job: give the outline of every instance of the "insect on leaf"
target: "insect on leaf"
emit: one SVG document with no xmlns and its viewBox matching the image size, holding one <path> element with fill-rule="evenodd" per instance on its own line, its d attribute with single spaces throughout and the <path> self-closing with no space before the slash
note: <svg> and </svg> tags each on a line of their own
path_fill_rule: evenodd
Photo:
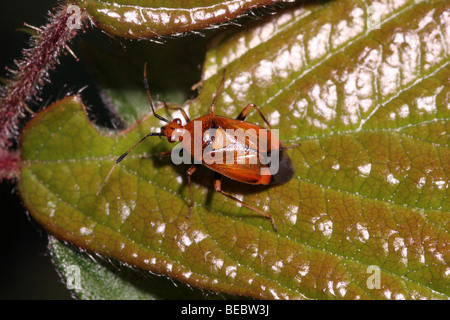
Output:
<svg viewBox="0 0 450 320">
<path fill-rule="evenodd" d="M 189 195 L 185 177 L 187 165 L 174 166 L 169 159 L 152 158 L 147 155 L 169 149 L 174 146 L 155 137 L 143 143 L 118 166 L 99 197 L 95 193 L 117 157 L 150 131 L 158 131 L 162 124 L 148 113 L 126 131 L 116 134 L 100 133 L 89 121 L 80 97 L 69 97 L 56 103 L 33 118 L 22 136 L 22 165 L 20 192 L 25 204 L 35 218 L 56 236 L 88 250 L 202 288 L 232 294 L 271 299 L 447 299 L 450 294 L 448 272 L 449 215 L 448 182 L 450 163 L 449 136 L 450 75 L 449 50 L 450 7 L 447 1 L 363 2 L 346 0 L 310 5 L 297 4 L 235 33 L 222 37 L 208 50 L 202 76 L 204 81 L 199 97 L 185 107 L 192 119 L 205 114 L 221 80 L 224 67 L 228 71 L 224 90 L 217 104 L 216 114 L 236 117 L 247 103 L 255 103 L 279 132 L 283 144 L 294 147 L 288 151 L 296 170 L 293 179 L 282 186 L 255 187 L 224 180 L 223 189 L 273 215 L 279 231 L 275 232 L 268 221 L 214 192 L 211 171 L 202 168 L 193 177 L 195 207 L 188 220 Z M 255 112 L 247 120 L 264 125 Z M 368 18 L 377 4 L 379 16 Z"/>
</svg>

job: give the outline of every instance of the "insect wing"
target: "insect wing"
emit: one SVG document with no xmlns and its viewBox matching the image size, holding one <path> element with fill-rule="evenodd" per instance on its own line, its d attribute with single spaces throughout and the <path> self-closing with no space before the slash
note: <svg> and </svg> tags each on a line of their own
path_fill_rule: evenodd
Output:
<svg viewBox="0 0 450 320">
<path fill-rule="evenodd" d="M 264 158 L 265 152 L 261 153 L 259 145 L 262 144 L 265 151 L 267 149 L 267 143 L 268 139 L 267 130 L 256 125 L 232 119 L 216 117 L 215 128 L 212 129 L 214 138 L 204 151 L 203 156 L 203 164 L 209 168 L 225 176 L 238 181 L 250 184 L 269 184 L 271 179 L 270 172 L 265 164 L 261 163 L 261 158 Z M 262 137 L 263 141 L 259 140 L 261 128 L 263 133 Z"/>
<path fill-rule="evenodd" d="M 256 164 L 232 164 L 223 162 L 225 163 L 214 163 L 210 164 L 204 163 L 204 165 L 210 169 L 219 173 L 231 179 L 239 181 L 244 183 L 251 184 L 269 184 L 271 180 L 270 172 L 268 168 L 264 165 L 259 162 Z M 262 173 L 266 172 L 270 175 L 262 175 Z"/>
<path fill-rule="evenodd" d="M 277 136 L 270 130 L 249 122 L 242 121 L 219 116 L 214 117 L 214 124 L 226 132 L 232 133 L 237 139 L 250 148 L 256 150 L 261 153 L 266 153 L 274 149 L 279 149 L 280 145 L 280 142 Z"/>
</svg>

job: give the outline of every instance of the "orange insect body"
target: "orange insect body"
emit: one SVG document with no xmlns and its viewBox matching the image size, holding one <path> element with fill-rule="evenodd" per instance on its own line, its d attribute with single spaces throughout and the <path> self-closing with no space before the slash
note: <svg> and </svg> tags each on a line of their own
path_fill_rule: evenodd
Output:
<svg viewBox="0 0 450 320">
<path fill-rule="evenodd" d="M 144 70 L 144 83 L 153 113 L 159 119 L 169 124 L 161 128 L 161 133 L 149 133 L 139 141 L 129 150 L 117 159 L 97 193 L 99 194 L 116 165 L 130 152 L 145 139 L 150 136 L 165 136 L 169 142 L 181 142 L 182 149 L 188 152 L 195 161 L 187 172 L 188 183 L 190 195 L 190 206 L 188 216 L 193 207 L 193 201 L 190 178 L 200 164 L 205 166 L 214 171 L 219 177 L 215 178 L 214 186 L 216 191 L 256 212 L 270 219 L 275 230 L 276 226 L 271 215 L 257 208 L 253 207 L 222 190 L 220 175 L 243 183 L 255 185 L 268 185 L 276 183 L 282 184 L 290 180 L 294 173 L 293 166 L 285 148 L 271 131 L 257 125 L 244 121 L 252 109 L 256 109 L 260 116 L 271 129 L 270 125 L 256 105 L 249 103 L 235 119 L 215 115 L 215 103 L 224 85 L 224 76 L 210 107 L 210 113 L 191 121 L 182 108 L 170 108 L 181 111 L 187 122 L 184 127 L 180 119 L 169 121 L 155 112 Z M 172 152 L 164 152 L 160 155 L 168 155 Z M 277 159 L 275 167 L 273 163 L 273 159 Z"/>
<path fill-rule="evenodd" d="M 239 120 L 208 114 L 187 123 L 183 128 L 191 136 L 188 142 L 180 138 L 183 149 L 189 151 L 194 158 L 210 169 L 226 177 L 248 184 L 258 184 L 267 185 L 275 183 L 284 183 L 290 180 L 293 174 L 292 164 L 285 150 L 276 136 L 271 134 L 268 130 L 258 125 Z M 280 160 L 280 164 L 276 171 L 271 171 L 270 163 L 262 163 L 261 160 L 266 158 L 271 153 L 278 152 Z M 195 122 L 203 124 L 201 134 L 195 134 L 194 126 Z M 202 152 L 198 153 L 195 149 L 196 142 L 201 145 Z M 206 134 L 211 128 L 215 134 Z M 200 144 L 197 139 L 202 139 Z"/>
</svg>

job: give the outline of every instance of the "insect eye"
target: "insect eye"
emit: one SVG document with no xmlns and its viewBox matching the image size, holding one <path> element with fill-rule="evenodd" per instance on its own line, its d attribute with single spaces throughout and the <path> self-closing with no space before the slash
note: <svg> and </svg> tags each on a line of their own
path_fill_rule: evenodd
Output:
<svg viewBox="0 0 450 320">
<path fill-rule="evenodd" d="M 178 118 L 176 118 L 175 120 L 174 118 L 174 122 L 181 126 L 182 123 L 180 119 Z"/>
</svg>

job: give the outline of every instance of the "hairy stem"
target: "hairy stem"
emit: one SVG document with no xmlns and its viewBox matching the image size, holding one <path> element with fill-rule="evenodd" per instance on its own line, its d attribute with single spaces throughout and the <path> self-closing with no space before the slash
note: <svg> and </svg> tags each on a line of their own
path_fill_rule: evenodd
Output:
<svg viewBox="0 0 450 320">
<path fill-rule="evenodd" d="M 19 152 L 16 150 L 4 150 L 0 149 L 0 183 L 3 179 L 10 180 L 19 179 L 19 174 L 20 170 L 18 165 L 20 158 Z"/>
<path fill-rule="evenodd" d="M 87 16 L 83 13 L 74 14 L 70 6 L 60 6 L 53 15 L 50 12 L 48 23 L 39 29 L 37 35 L 31 37 L 31 47 L 23 50 L 23 57 L 20 61 L 15 61 L 16 66 L 14 70 L 9 69 L 10 75 L 5 86 L 1 89 L 0 96 L 0 148 L 4 150 L 10 149 L 14 144 L 20 132 L 20 121 L 30 110 L 27 105 L 32 101 L 39 100 L 39 93 L 45 82 L 48 82 L 49 70 L 53 69 L 57 65 L 59 56 L 66 50 L 70 50 L 68 45 L 75 36 L 78 30 L 84 26 L 84 18 Z"/>
</svg>

